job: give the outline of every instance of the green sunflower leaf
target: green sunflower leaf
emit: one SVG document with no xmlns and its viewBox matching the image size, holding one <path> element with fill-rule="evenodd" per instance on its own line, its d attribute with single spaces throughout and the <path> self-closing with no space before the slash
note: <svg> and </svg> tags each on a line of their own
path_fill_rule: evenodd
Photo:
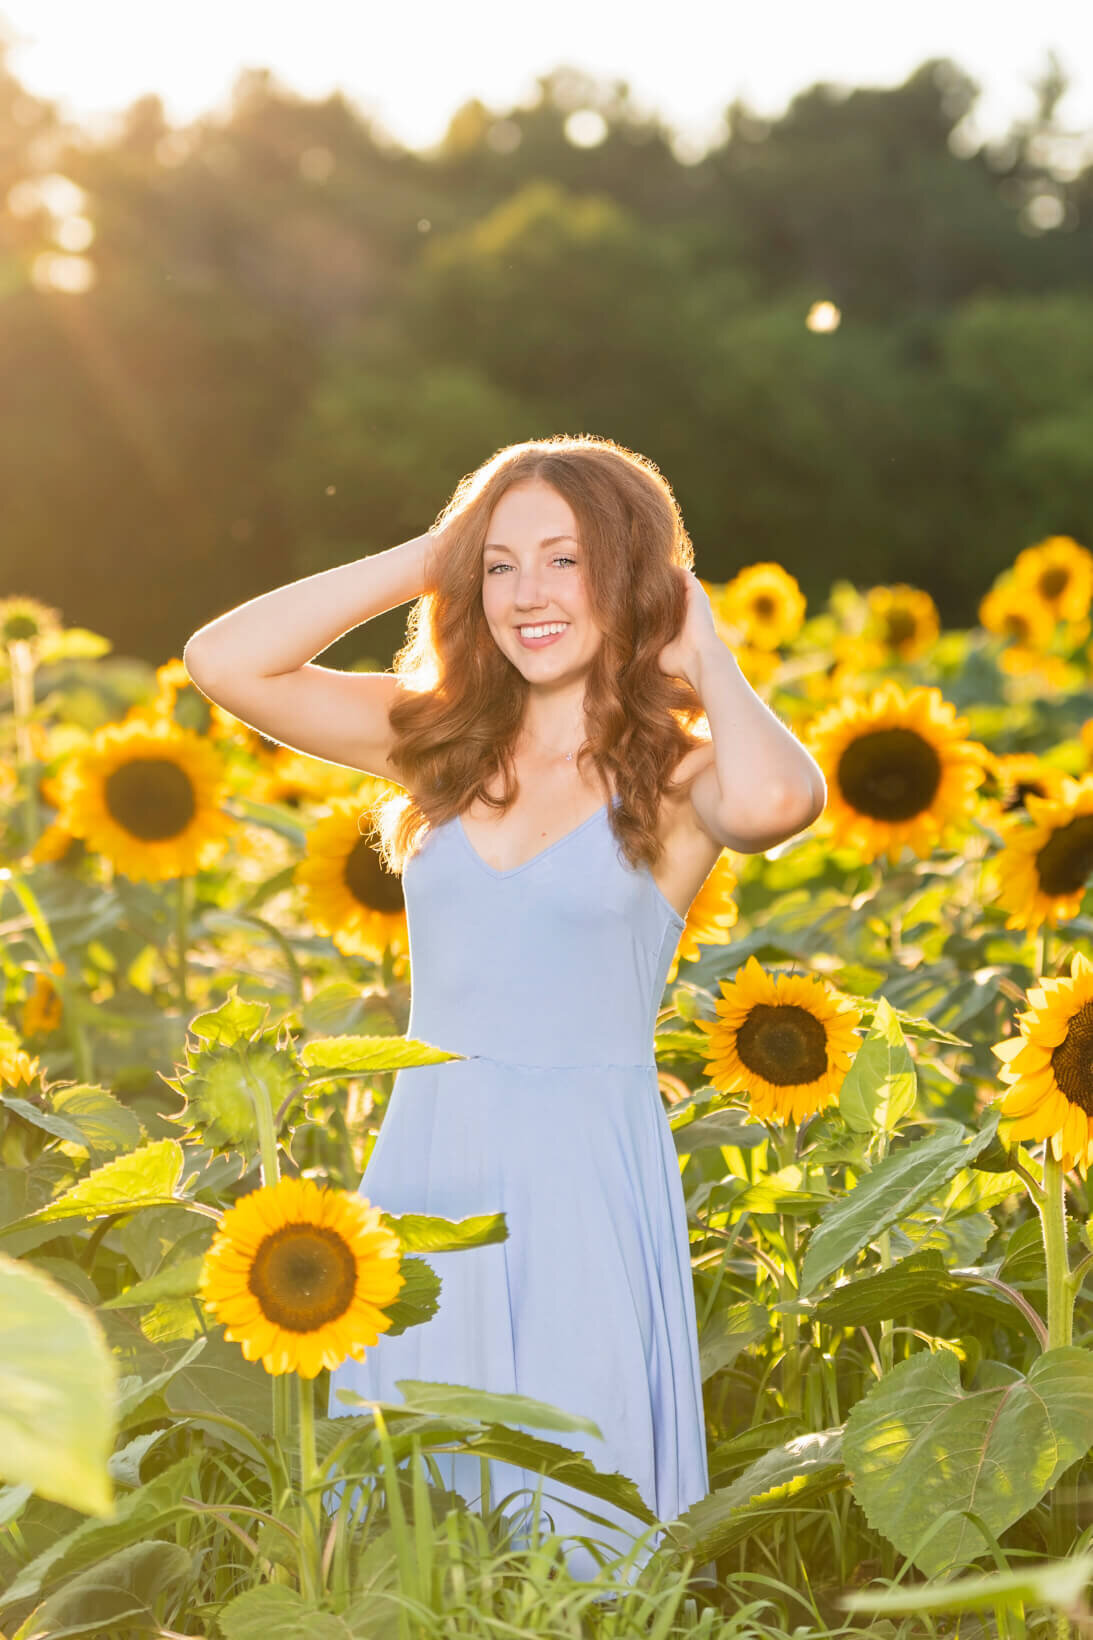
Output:
<svg viewBox="0 0 1093 1640">
<path fill-rule="evenodd" d="M 928 1018 L 911 1014 L 889 1003 L 893 1014 L 904 1034 L 965 1048 L 973 1046 L 968 1040 L 946 1031 Z M 854 997 L 855 1004 L 860 1008 L 863 1024 L 872 1024 L 876 1009 L 885 998 L 867 999 Z"/>
<path fill-rule="evenodd" d="M 743 1121 L 738 1111 L 712 1111 L 692 1120 L 670 1123 L 676 1149 L 680 1154 L 690 1154 L 700 1149 L 725 1146 L 737 1148 L 753 1148 L 770 1137 L 763 1123 Z"/>
<path fill-rule="evenodd" d="M 85 1567 L 98 1563 L 132 1543 L 145 1540 L 183 1518 L 192 1518 L 192 1508 L 182 1500 L 194 1494 L 199 1456 L 196 1452 L 187 1454 L 133 1493 L 118 1495 L 115 1512 L 109 1519 L 85 1521 L 48 1545 L 18 1571 L 13 1582 L 0 1595 L 0 1611 L 70 1579 Z"/>
<path fill-rule="evenodd" d="M 3 1361 L 0 1370 L 0 1477 L 6 1482 L 30 1485 L 43 1497 L 95 1516 L 109 1516 L 113 1507 L 113 1490 L 107 1467 L 116 1429 L 116 1367 L 95 1314 L 38 1269 L 0 1253 L 0 1335 L 3 1339 Z"/>
<path fill-rule="evenodd" d="M 362 1036 L 339 1036 L 314 1039 L 300 1048 L 300 1061 L 309 1070 L 335 1075 L 354 1076 L 367 1071 L 388 1071 L 415 1066 L 434 1064 L 466 1057 L 408 1037 L 386 1035 Z M 311 1083 L 325 1079 L 315 1075 L 310 1078 Z"/>
<path fill-rule="evenodd" d="M 97 1640 L 105 1633 L 154 1634 L 161 1629 L 156 1614 L 166 1596 L 177 1600 L 184 1587 L 194 1581 L 197 1573 L 190 1553 L 180 1545 L 161 1541 L 149 1541 L 130 1545 L 75 1576 L 33 1611 L 34 1632 L 75 1640 L 85 1636 Z"/>
<path fill-rule="evenodd" d="M 186 1298 L 196 1294 L 204 1255 L 196 1255 L 175 1262 L 147 1279 L 137 1282 L 113 1298 L 103 1301 L 100 1308 L 112 1309 L 154 1304 L 164 1299 Z"/>
<path fill-rule="evenodd" d="M 715 1313 L 702 1329 L 700 1340 L 700 1375 L 703 1382 L 733 1363 L 737 1357 L 753 1344 L 769 1336 L 773 1325 L 773 1318 L 766 1306 L 752 1300 L 744 1300 Z"/>
<path fill-rule="evenodd" d="M 405 1280 L 394 1302 L 382 1307 L 392 1323 L 382 1336 L 396 1336 L 404 1332 L 408 1327 L 426 1322 L 437 1312 L 441 1285 L 440 1278 L 424 1258 L 404 1257 L 400 1261 L 400 1272 Z"/>
<path fill-rule="evenodd" d="M 408 1212 L 400 1215 L 381 1213 L 381 1224 L 396 1233 L 404 1250 L 424 1253 L 452 1251 L 507 1241 L 508 1237 L 506 1214 L 502 1212 L 474 1215 L 458 1220 L 419 1213 Z"/>
<path fill-rule="evenodd" d="M 216 1615 L 217 1626 L 226 1640 L 349 1640 L 368 1631 L 350 1626 L 343 1617 L 322 1609 L 296 1590 L 281 1586 L 268 1586 L 249 1589 L 231 1599 Z"/>
<path fill-rule="evenodd" d="M 98 1085 L 77 1085 L 52 1090 L 49 1097 L 55 1111 L 78 1130 L 80 1137 L 75 1143 L 95 1155 L 105 1156 L 134 1149 L 146 1134 L 137 1115 L 108 1090 Z"/>
<path fill-rule="evenodd" d="M 704 1563 L 728 1551 L 767 1525 L 785 1520 L 818 1498 L 847 1484 L 841 1453 L 842 1429 L 834 1428 L 797 1437 L 763 1455 L 728 1486 L 713 1491 L 685 1511 L 665 1529 L 665 1545 Z"/>
<path fill-rule="evenodd" d="M 600 1427 L 590 1418 L 563 1410 L 551 1404 L 518 1393 L 494 1392 L 443 1382 L 398 1379 L 395 1384 L 408 1406 L 414 1410 L 444 1417 L 453 1416 L 485 1423 L 508 1423 L 566 1432 L 581 1432 L 602 1438 Z"/>
<path fill-rule="evenodd" d="M 45 1222 L 72 1217 L 93 1218 L 173 1201 L 184 1165 L 182 1146 L 173 1139 L 155 1141 L 103 1165 L 29 1217 L 29 1222 Z"/>
<path fill-rule="evenodd" d="M 841 1603 L 845 1609 L 888 1615 L 928 1613 L 954 1613 L 983 1610 L 995 1613 L 1001 1605 L 1021 1611 L 1024 1606 L 1049 1607 L 1078 1616 L 1086 1589 L 1093 1579 L 1093 1552 L 1039 1563 L 1013 1570 L 871 1593 L 864 1590 L 844 1596 Z"/>
<path fill-rule="evenodd" d="M 82 1130 L 72 1121 L 52 1111 L 44 1111 L 32 1102 L 7 1091 L 0 1090 L 0 1110 L 7 1110 L 29 1125 L 71 1145 L 83 1146 L 85 1142 Z"/>
<path fill-rule="evenodd" d="M 1087 1453 L 1093 1421 L 1093 1359 L 1082 1349 L 1061 1346 L 1037 1357 L 1026 1378 L 1012 1369 L 995 1370 L 985 1388 L 968 1391 L 961 1386 L 957 1359 L 949 1350 L 918 1354 L 898 1364 L 855 1405 L 847 1420 L 844 1451 L 854 1494 L 873 1529 L 881 1532 L 929 1578 L 966 1566 L 993 1547 L 970 1514 L 974 1513 L 996 1537 L 1028 1513 L 1074 1461 Z M 951 1510 L 953 1515 L 940 1531 L 929 1532 Z"/>
<path fill-rule="evenodd" d="M 232 1046 L 241 1039 L 249 1039 L 261 1028 L 270 1011 L 270 1004 L 239 998 L 237 986 L 233 985 L 226 999 L 218 1008 L 201 1013 L 192 1018 L 187 1027 L 189 1033 L 208 1043 L 223 1046 Z"/>
<path fill-rule="evenodd" d="M 709 1047 L 710 1038 L 705 1032 L 677 1030 L 658 1033 L 654 1039 L 654 1051 L 657 1058 L 671 1054 L 680 1054 L 696 1058 L 704 1057 Z"/>
<path fill-rule="evenodd" d="M 855 1132 L 894 1132 L 902 1119 L 914 1109 L 917 1096 L 916 1068 L 894 1010 L 886 998 L 880 997 L 877 1001 L 869 1033 L 859 1047 L 839 1089 L 838 1106 L 841 1116 Z"/>
<path fill-rule="evenodd" d="M 948 1272 L 941 1251 L 930 1250 L 915 1252 L 890 1267 L 839 1286 L 816 1303 L 813 1314 L 818 1321 L 838 1327 L 876 1324 L 882 1320 L 905 1318 L 924 1308 L 932 1308 L 947 1300 L 956 1307 L 970 1309 L 1015 1330 L 1027 1330 L 1028 1323 L 1017 1308 L 994 1289 L 975 1286 L 975 1272 L 969 1270 L 957 1275 Z"/>
<path fill-rule="evenodd" d="M 822 1212 L 820 1222 L 811 1236 L 801 1271 L 800 1293 L 803 1298 L 829 1276 L 848 1264 L 884 1231 L 918 1208 L 992 1140 L 993 1129 L 987 1126 L 967 1140 L 964 1128 L 956 1122 L 944 1121 L 930 1138 L 920 1139 L 892 1153 L 871 1168 L 847 1194 Z"/>
</svg>

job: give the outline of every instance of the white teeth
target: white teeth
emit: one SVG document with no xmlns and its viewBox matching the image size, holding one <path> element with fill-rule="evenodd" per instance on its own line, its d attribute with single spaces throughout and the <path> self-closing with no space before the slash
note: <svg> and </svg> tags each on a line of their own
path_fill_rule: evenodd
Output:
<svg viewBox="0 0 1093 1640">
<path fill-rule="evenodd" d="M 526 637 L 539 637 L 566 630 L 566 623 L 540 627 L 521 627 L 517 629 Z"/>
</svg>

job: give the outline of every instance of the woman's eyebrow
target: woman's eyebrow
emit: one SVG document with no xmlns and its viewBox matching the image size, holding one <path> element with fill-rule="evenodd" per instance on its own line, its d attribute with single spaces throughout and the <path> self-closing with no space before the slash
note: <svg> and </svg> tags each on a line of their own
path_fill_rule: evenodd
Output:
<svg viewBox="0 0 1093 1640">
<path fill-rule="evenodd" d="M 566 533 L 545 538 L 539 543 L 540 549 L 544 548 L 562 541 L 572 541 L 576 543 L 576 538 Z M 508 551 L 513 550 L 503 544 L 495 543 L 487 543 L 484 550 Z"/>
</svg>

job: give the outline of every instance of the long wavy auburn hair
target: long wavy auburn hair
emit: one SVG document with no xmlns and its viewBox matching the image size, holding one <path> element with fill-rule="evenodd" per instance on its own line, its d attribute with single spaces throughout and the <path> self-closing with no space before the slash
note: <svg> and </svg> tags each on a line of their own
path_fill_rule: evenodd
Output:
<svg viewBox="0 0 1093 1640">
<path fill-rule="evenodd" d="M 655 865 L 661 849 L 655 830 L 661 794 L 686 789 L 671 778 L 681 756 L 710 737 L 701 701 L 688 683 L 661 672 L 657 655 L 682 629 L 687 599 L 685 571 L 693 569 L 694 551 L 670 486 L 651 461 L 607 439 L 586 435 L 560 435 L 507 446 L 462 480 L 432 528 L 445 539 L 432 554 L 430 582 L 409 613 L 406 639 L 392 665 L 406 693 L 389 711 L 394 740 L 390 755 L 405 789 L 383 792 L 369 808 L 380 857 L 387 868 L 400 873 L 430 828 L 459 815 L 477 798 L 505 813 L 519 793 L 513 754 L 531 685 L 493 640 L 482 606 L 483 551 L 492 509 L 510 486 L 533 480 L 546 481 L 564 497 L 576 517 L 583 554 L 582 572 L 592 616 L 604 634 L 586 681 L 585 711 L 588 733 L 577 760 L 591 759 L 620 798 L 610 823 L 631 865 Z M 501 799 L 486 795 L 496 776 L 502 776 Z"/>
</svg>

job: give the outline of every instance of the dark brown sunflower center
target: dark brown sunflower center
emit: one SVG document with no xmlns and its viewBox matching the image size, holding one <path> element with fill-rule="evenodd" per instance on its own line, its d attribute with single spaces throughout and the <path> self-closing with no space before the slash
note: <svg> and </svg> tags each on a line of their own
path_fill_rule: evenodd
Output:
<svg viewBox="0 0 1093 1640">
<path fill-rule="evenodd" d="M 1039 582 L 1041 593 L 1046 599 L 1053 600 L 1059 597 L 1069 583 L 1070 573 L 1066 566 L 1057 565 L 1048 568 L 1042 572 Z"/>
<path fill-rule="evenodd" d="M 1054 1050 L 1051 1057 L 1052 1066 L 1057 1084 L 1070 1103 L 1079 1106 L 1087 1116 L 1093 1118 L 1093 1002 L 1086 1002 L 1070 1020 L 1065 1038 Z"/>
<path fill-rule="evenodd" d="M 1006 616 L 1003 624 L 1006 634 L 1020 642 L 1025 641 L 1029 635 L 1030 627 L 1028 618 L 1014 611 L 1009 611 Z"/>
<path fill-rule="evenodd" d="M 846 746 L 839 760 L 837 774 L 839 788 L 848 804 L 862 814 L 879 821 L 896 822 L 910 819 L 927 809 L 935 796 L 941 779 L 942 766 L 936 750 L 918 733 L 902 727 L 891 727 L 861 734 Z"/>
<path fill-rule="evenodd" d="M 772 1084 L 780 1086 L 809 1084 L 823 1076 L 828 1069 L 826 1032 L 821 1022 L 807 1010 L 797 1005 L 781 1004 L 755 1004 L 738 1029 L 736 1039 L 737 1051 L 746 1068 Z"/>
<path fill-rule="evenodd" d="M 1025 799 L 1029 794 L 1043 798 L 1046 794 L 1044 786 L 1036 781 L 1017 781 L 1012 787 L 1003 800 L 1002 805 L 1003 810 L 1007 812 L 1021 808 L 1026 808 Z"/>
<path fill-rule="evenodd" d="M 400 875 L 383 870 L 378 852 L 363 836 L 354 846 L 346 860 L 344 876 L 345 885 L 358 903 L 370 910 L 386 913 L 397 913 L 403 909 L 404 901 Z"/>
<path fill-rule="evenodd" d="M 1069 895 L 1079 891 L 1093 872 L 1093 815 L 1081 815 L 1056 830 L 1035 856 L 1041 892 L 1048 895 Z"/>
<path fill-rule="evenodd" d="M 769 620 L 773 618 L 778 608 L 773 597 L 768 594 L 763 594 L 756 597 L 753 601 L 753 611 L 760 619 Z"/>
<path fill-rule="evenodd" d="M 282 1227 L 263 1240 L 252 1263 L 248 1284 L 267 1319 L 287 1331 L 305 1333 L 314 1331 L 344 1315 L 353 1299 L 356 1283 L 356 1263 L 351 1249 L 342 1237 L 328 1227 L 296 1222 Z"/>
<path fill-rule="evenodd" d="M 917 620 L 908 608 L 896 607 L 889 610 L 886 617 L 886 639 L 890 647 L 898 647 L 908 642 L 916 636 L 918 629 Z"/>
<path fill-rule="evenodd" d="M 195 794 L 190 778 L 182 767 L 170 758 L 150 756 L 138 756 L 127 760 L 107 775 L 104 781 L 104 801 L 112 819 L 122 828 L 141 840 L 152 842 L 179 836 L 192 821 L 196 810 Z"/>
</svg>

